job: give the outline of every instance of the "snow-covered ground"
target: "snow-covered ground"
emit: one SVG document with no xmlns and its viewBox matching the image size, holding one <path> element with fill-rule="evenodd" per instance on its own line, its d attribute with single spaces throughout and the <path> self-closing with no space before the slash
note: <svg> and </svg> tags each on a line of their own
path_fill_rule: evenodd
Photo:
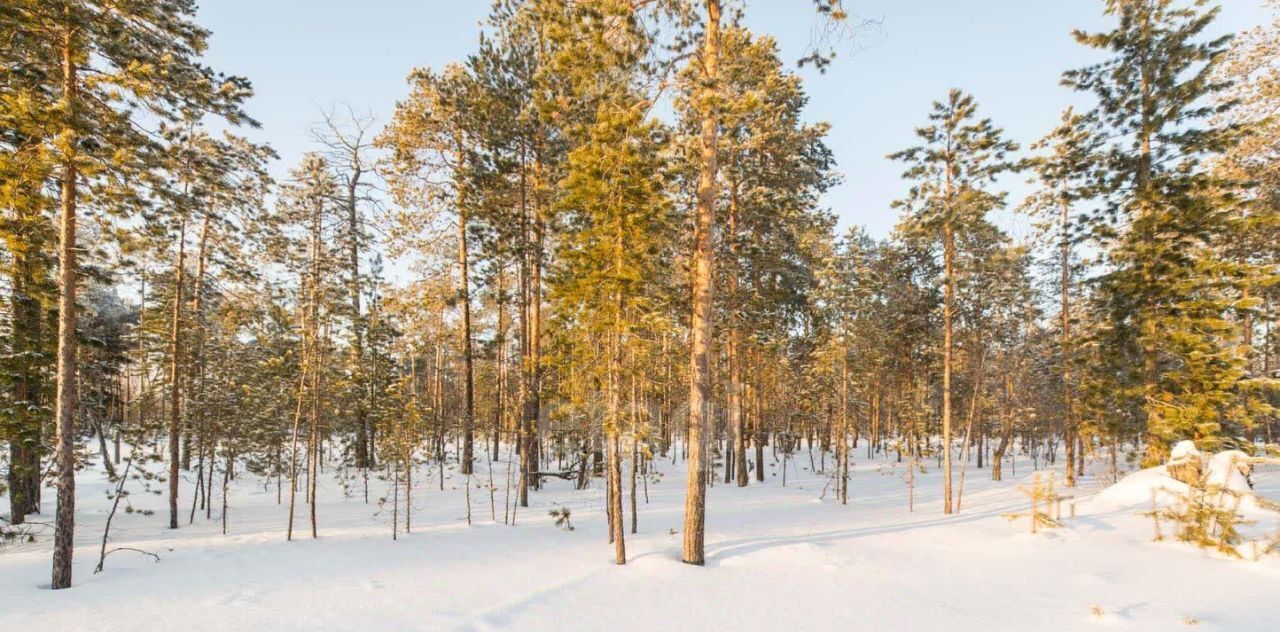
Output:
<svg viewBox="0 0 1280 632">
<path fill-rule="evenodd" d="M 300 506 L 298 540 L 285 542 L 286 508 L 276 504 L 275 488 L 245 475 L 232 485 L 229 535 L 201 517 L 176 531 L 168 530 L 165 497 L 134 493 L 133 506 L 157 511 L 117 515 L 112 544 L 156 552 L 160 563 L 128 550 L 109 556 L 105 573 L 92 574 L 107 509 L 105 477 L 95 470 L 81 473 L 74 588 L 49 591 L 49 538 L 0 550 L 0 629 L 41 630 L 462 630 L 788 629 L 815 630 L 1085 630 L 1100 626 L 1134 630 L 1275 630 L 1280 624 L 1280 556 L 1257 562 L 1222 559 L 1178 543 L 1152 543 L 1152 522 L 1136 514 L 1148 507 L 1142 493 L 1093 499 L 1102 484 L 1087 478 L 1077 491 L 1077 516 L 1060 529 L 1030 535 L 1026 519 L 1011 521 L 1001 515 L 1028 509 L 1019 487 L 1029 484 L 1032 463 L 1022 460 L 1002 484 L 989 481 L 989 471 L 969 468 L 961 513 L 944 516 L 936 467 L 917 477 L 916 511 L 907 512 L 906 466 L 858 459 L 849 506 L 841 506 L 802 452 L 784 487 L 776 464 L 767 484 L 742 489 L 718 484 L 708 492 L 707 565 L 699 568 L 679 562 L 684 463 L 658 462 L 662 474 L 640 501 L 639 533 L 627 536 L 628 565 L 616 567 L 606 537 L 601 487 L 579 491 L 556 479 L 516 516 L 517 526 L 503 525 L 503 464 L 495 464 L 497 522 L 491 519 L 488 489 L 472 489 L 474 525 L 466 525 L 462 478 L 449 474 L 442 492 L 431 468 L 424 468 L 415 481 L 413 532 L 391 541 L 389 507 L 376 507 L 384 483 L 373 481 L 372 505 L 358 493 L 348 498 L 331 470 L 320 483 L 319 539 L 311 541 L 305 513 Z M 1280 499 L 1280 472 L 1260 471 L 1255 476 L 1259 492 Z M 570 507 L 575 531 L 558 530 L 547 513 L 556 506 Z M 191 487 L 184 481 L 183 506 L 189 503 Z M 50 490 L 44 509 L 48 517 L 54 509 Z M 483 464 L 474 483 L 488 483 Z"/>
</svg>

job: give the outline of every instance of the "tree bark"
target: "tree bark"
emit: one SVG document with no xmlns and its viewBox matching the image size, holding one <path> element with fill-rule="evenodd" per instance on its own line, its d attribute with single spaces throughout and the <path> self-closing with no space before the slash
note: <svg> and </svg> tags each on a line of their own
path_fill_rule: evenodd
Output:
<svg viewBox="0 0 1280 632">
<path fill-rule="evenodd" d="M 63 102 L 68 123 L 63 127 L 61 143 L 65 151 L 60 192 L 61 215 L 60 222 L 60 242 L 59 299 L 56 403 L 55 407 L 56 439 L 55 460 L 58 472 L 54 543 L 51 587 L 56 590 L 70 587 L 72 580 L 72 561 L 74 545 L 75 480 L 74 475 L 74 424 L 76 365 L 76 253 L 77 169 L 76 163 L 78 88 L 76 61 L 77 52 L 72 28 L 64 30 L 61 46 L 63 77 Z"/>
<path fill-rule="evenodd" d="M 181 409 L 181 325 L 183 294 L 183 287 L 185 280 L 185 238 L 186 218 L 180 221 L 174 276 L 174 296 L 170 337 L 170 417 L 168 442 L 169 454 L 168 490 L 169 494 L 170 521 L 169 528 L 178 529 L 178 511 L 179 477 L 182 420 Z"/>
<path fill-rule="evenodd" d="M 849 431 L 848 408 L 849 403 L 848 390 L 848 362 L 845 348 L 842 343 L 841 349 L 840 368 L 840 393 L 839 400 L 840 404 L 839 421 L 840 426 L 838 438 L 840 442 L 838 448 L 838 467 L 840 468 L 839 493 L 840 503 L 847 506 L 848 498 L 849 464 L 849 456 L 848 435 Z"/>
<path fill-rule="evenodd" d="M 206 510 L 207 516 L 211 516 L 212 475 L 214 470 L 214 452 L 216 445 L 211 442 L 211 434 L 207 426 L 206 407 L 204 403 L 205 383 L 205 324 L 203 316 L 204 303 L 203 298 L 206 272 L 208 240 L 211 228 L 211 218 L 207 213 L 203 219 L 197 250 L 196 276 L 193 291 L 193 303 L 192 316 L 195 327 L 195 338 L 192 350 L 193 356 L 195 419 L 188 432 L 198 434 L 198 459 L 197 478 L 204 483 L 197 489 L 203 489 L 201 504 Z M 209 465 L 207 481 L 205 477 L 205 465 L 207 459 Z M 193 521 L 195 505 L 193 501 L 193 513 L 189 523 Z"/>
<path fill-rule="evenodd" d="M 945 283 L 943 312 L 944 326 L 943 371 L 943 447 L 944 513 L 949 514 L 953 512 L 952 473 L 952 383 L 953 361 L 953 319 L 954 281 L 954 262 L 955 250 L 953 230 L 949 218 L 944 227 L 944 255 Z"/>
<path fill-rule="evenodd" d="M 700 166 L 695 225 L 693 267 L 693 294 L 691 328 L 690 394 L 688 431 L 688 474 L 684 517 L 683 562 L 695 565 L 704 565 L 705 496 L 706 474 L 704 435 L 711 391 L 710 366 L 713 306 L 713 269 L 714 263 L 713 238 L 718 160 L 718 116 L 715 102 L 719 52 L 721 5 L 720 0 L 706 0 L 705 42 L 702 57 L 703 77 L 707 85 L 699 94 L 701 115 Z"/>
<path fill-rule="evenodd" d="M 372 467 L 370 446 L 371 440 L 370 424 L 366 409 L 366 387 L 363 374 L 364 342 L 364 323 L 361 310 L 360 255 L 359 251 L 360 219 L 357 205 L 359 181 L 363 172 L 357 164 L 347 180 L 346 194 L 347 228 L 349 236 L 347 253 L 349 270 L 348 288 L 352 310 L 352 330 L 351 367 L 356 396 L 354 404 L 356 439 L 354 449 L 355 467 L 365 469 Z"/>
<path fill-rule="evenodd" d="M 616 317 L 610 352 L 608 383 L 608 407 L 605 431 L 607 448 L 609 487 L 608 499 L 609 503 L 611 538 L 615 552 L 615 563 L 621 565 L 626 564 L 625 533 L 623 516 L 620 443 L 621 423 L 620 397 L 621 383 L 621 317 L 620 312 Z M 617 308 L 621 309 L 621 298 L 617 297 Z"/>
<path fill-rule="evenodd" d="M 1061 210 L 1062 237 L 1060 246 L 1061 266 L 1061 350 L 1062 354 L 1064 441 L 1066 449 L 1065 486 L 1074 487 L 1076 483 L 1076 443 L 1075 438 L 1077 431 L 1073 408 L 1073 397 L 1070 367 L 1071 359 L 1070 280 L 1069 205 L 1064 199 Z"/>
<path fill-rule="evenodd" d="M 460 473 L 466 475 L 472 474 L 473 446 L 474 400 L 473 348 L 469 280 L 469 269 L 467 239 L 468 214 L 461 200 L 459 200 L 458 215 L 458 255 L 460 268 L 459 289 L 459 297 L 462 313 L 462 351 L 464 362 L 465 382 L 464 386 L 465 398 L 465 407 L 463 423 L 462 452 L 460 456 Z"/>
<path fill-rule="evenodd" d="M 746 463 L 746 434 L 743 417 L 742 385 L 742 376 L 740 352 L 740 322 L 735 311 L 731 310 L 729 316 L 726 349 L 729 377 L 728 404 L 729 423 L 733 434 L 733 445 L 732 458 L 726 460 L 733 465 L 737 486 L 745 487 L 750 483 Z M 737 219 L 738 211 L 736 184 L 730 198 L 728 217 L 728 238 L 732 260 L 732 268 L 727 280 L 727 293 L 732 301 L 737 301 L 738 283 L 738 272 Z M 726 464 L 726 483 L 730 482 L 729 472 L 731 468 Z"/>
<path fill-rule="evenodd" d="M 517 487 L 517 504 L 527 508 L 531 473 L 538 469 L 529 460 L 529 450 L 531 442 L 530 413 L 534 397 L 531 346 L 531 244 L 530 235 L 527 151 L 525 143 L 522 139 L 520 162 L 520 229 L 519 305 L 518 309 L 521 370 L 520 377 L 520 404 L 517 423 L 517 450 L 520 460 Z"/>
</svg>

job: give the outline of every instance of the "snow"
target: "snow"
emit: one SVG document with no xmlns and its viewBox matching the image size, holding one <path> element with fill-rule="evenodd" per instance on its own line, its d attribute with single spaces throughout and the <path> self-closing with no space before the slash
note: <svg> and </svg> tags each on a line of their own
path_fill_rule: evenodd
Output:
<svg viewBox="0 0 1280 632">
<path fill-rule="evenodd" d="M 474 525 L 465 524 L 464 480 L 449 469 L 443 492 L 430 465 L 415 477 L 413 532 L 391 541 L 389 508 L 364 503 L 357 479 L 349 498 L 331 469 L 319 484 L 320 539 L 311 540 L 300 508 L 301 539 L 284 541 L 286 510 L 276 504 L 276 488 L 244 475 L 232 486 L 229 536 L 201 517 L 176 531 L 166 530 L 165 497 L 136 494 L 134 505 L 157 510 L 157 515 L 118 514 L 112 543 L 159 553 L 159 564 L 128 550 L 109 556 L 105 573 L 92 575 L 107 508 L 105 476 L 93 469 L 81 472 L 74 588 L 49 591 L 49 538 L 0 550 L 0 628 L 32 630 L 114 630 L 133 625 L 150 630 L 495 630 L 632 629 L 1071 630 L 1116 627 L 1131 630 L 1179 630 L 1192 618 L 1204 630 L 1272 630 L 1279 615 L 1280 556 L 1254 563 L 1227 559 L 1176 543 L 1152 543 L 1151 521 L 1137 515 L 1149 506 L 1151 485 L 1175 481 L 1153 470 L 1139 471 L 1100 495 L 1101 482 L 1087 477 L 1075 491 L 1076 518 L 1063 506 L 1064 527 L 1031 535 L 1025 519 L 1010 522 L 1001 515 L 1026 510 L 1032 463 L 1020 460 L 1004 482 L 990 482 L 988 472 L 969 465 L 962 513 L 946 516 L 941 510 L 939 473 L 933 461 L 916 478 L 916 512 L 907 512 L 906 464 L 867 460 L 860 449 L 848 507 L 835 502 L 826 476 L 811 473 L 806 452 L 791 460 L 784 488 L 779 463 L 769 463 L 769 482 L 744 489 L 717 484 L 708 493 L 707 565 L 699 569 L 679 562 L 684 463 L 658 462 L 663 474 L 649 484 L 649 504 L 640 499 L 639 534 L 627 536 L 628 565 L 616 568 L 606 538 L 601 487 L 577 491 L 556 478 L 517 514 L 517 526 L 502 525 L 504 463 L 495 464 L 497 522 L 491 519 L 488 490 L 472 489 Z M 1260 468 L 1254 477 L 1259 492 L 1280 498 L 1280 474 Z M 548 509 L 570 507 L 574 531 L 554 528 Z M 190 485 L 184 480 L 182 504 L 189 507 Z M 374 479 L 371 497 L 382 495 L 383 483 Z M 472 482 L 488 482 L 485 464 Z"/>
<path fill-rule="evenodd" d="M 1246 460 L 1248 457 L 1244 452 L 1236 450 L 1230 450 L 1217 453 L 1210 458 L 1207 465 L 1207 481 L 1209 485 L 1216 485 L 1234 491 L 1247 493 L 1251 491 L 1247 474 L 1250 468 Z"/>
<path fill-rule="evenodd" d="M 1171 449 L 1170 461 L 1181 461 L 1189 457 L 1199 457 L 1202 455 L 1192 440 L 1181 440 Z"/>
<path fill-rule="evenodd" d="M 1092 501 L 1095 506 L 1122 509 L 1134 507 L 1149 507 L 1154 497 L 1157 501 L 1185 493 L 1190 489 L 1188 485 L 1171 477 L 1165 465 L 1161 465 L 1135 472 L 1124 477 L 1116 484 L 1103 489 Z"/>
<path fill-rule="evenodd" d="M 1135 472 L 1124 477 L 1117 483 L 1101 491 L 1093 500 L 1094 504 L 1113 508 L 1140 507 L 1150 508 L 1152 500 L 1162 505 L 1168 504 L 1188 491 L 1190 486 L 1171 477 L 1166 465 L 1160 465 Z M 1278 515 L 1259 506 L 1245 473 L 1248 467 L 1245 453 L 1235 450 L 1218 452 L 1207 459 L 1205 482 L 1212 486 L 1218 486 L 1242 494 L 1242 501 L 1239 508 L 1247 519 L 1261 520 L 1268 528 Z M 1169 461 L 1175 462 L 1179 458 L 1174 454 Z M 1270 497 L 1274 500 L 1278 494 L 1270 493 Z"/>
</svg>

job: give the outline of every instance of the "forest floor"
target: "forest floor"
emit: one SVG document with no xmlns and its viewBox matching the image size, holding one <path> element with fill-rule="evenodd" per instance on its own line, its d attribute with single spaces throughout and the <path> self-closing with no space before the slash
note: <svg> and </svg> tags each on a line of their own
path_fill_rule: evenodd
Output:
<svg viewBox="0 0 1280 632">
<path fill-rule="evenodd" d="M 1063 528 L 1030 534 L 1026 518 L 1011 521 L 1001 514 L 1026 511 L 1032 463 L 1023 457 L 999 484 L 989 480 L 989 470 L 969 467 L 960 514 L 943 515 L 936 464 L 917 476 L 915 512 L 907 511 L 906 465 L 858 458 L 847 507 L 835 500 L 827 476 L 811 472 L 807 452 L 790 462 L 784 488 L 780 463 L 771 464 L 767 483 L 742 489 L 717 483 L 708 494 L 705 568 L 680 563 L 684 465 L 660 458 L 645 499 L 641 489 L 638 534 L 627 536 L 628 565 L 613 566 L 599 484 L 580 492 L 556 478 L 515 515 L 517 526 L 503 525 L 504 462 L 495 463 L 496 507 L 491 514 L 486 463 L 480 463 L 471 494 L 473 525 L 466 524 L 465 480 L 448 470 L 443 491 L 434 467 L 424 467 L 415 481 L 411 532 L 392 541 L 390 506 L 377 506 L 386 483 L 371 479 L 370 504 L 364 503 L 360 479 L 343 486 L 331 470 L 319 481 L 319 539 L 311 540 L 307 514 L 300 502 L 294 542 L 285 541 L 286 505 L 277 505 L 275 485 L 244 475 L 231 485 L 228 535 L 221 535 L 218 512 L 187 525 L 192 486 L 183 480 L 181 529 L 168 530 L 166 497 L 135 491 L 130 503 L 156 514 L 118 513 L 110 545 L 155 552 L 161 561 L 125 549 L 108 556 L 105 573 L 93 574 L 109 502 L 107 478 L 95 468 L 79 474 L 74 586 L 67 591 L 49 591 L 50 537 L 0 550 L 0 630 L 356 630 L 620 629 L 1085 630 L 1103 626 L 1134 630 L 1275 630 L 1280 617 L 1280 555 L 1257 562 L 1228 559 L 1173 542 L 1154 543 L 1152 522 L 1138 515 L 1147 506 L 1097 502 L 1101 481 L 1087 477 L 1076 491 L 1076 518 L 1063 505 Z M 1258 492 L 1280 499 L 1280 471 L 1255 473 Z M 547 511 L 568 506 L 574 530 L 557 529 Z M 54 493 L 47 491 L 44 512 L 51 517 Z"/>
</svg>

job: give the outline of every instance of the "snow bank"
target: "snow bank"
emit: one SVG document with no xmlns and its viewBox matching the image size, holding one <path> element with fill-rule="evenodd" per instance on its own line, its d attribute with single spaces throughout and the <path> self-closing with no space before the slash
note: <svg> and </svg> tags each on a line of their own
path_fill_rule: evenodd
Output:
<svg viewBox="0 0 1280 632">
<path fill-rule="evenodd" d="M 1101 491 L 1092 501 L 1098 505 L 1115 508 L 1123 508 L 1143 506 L 1149 506 L 1154 491 L 1158 498 L 1167 498 L 1184 493 L 1189 489 L 1188 485 L 1171 477 L 1165 464 L 1135 472 L 1124 477 L 1119 481 Z"/>
<path fill-rule="evenodd" d="M 1145 509 L 1150 507 L 1154 493 L 1157 501 L 1164 505 L 1190 490 L 1188 485 L 1176 479 L 1170 474 L 1168 465 L 1160 465 L 1135 472 L 1103 490 L 1092 500 L 1097 506 L 1117 509 L 1128 508 Z M 1261 512 L 1274 519 L 1274 514 L 1261 508 L 1249 482 L 1248 474 L 1250 467 L 1245 461 L 1247 455 L 1240 451 L 1232 450 L 1218 453 L 1208 458 L 1205 469 L 1209 484 L 1237 492 L 1242 495 L 1240 510 L 1247 515 Z M 1199 452 L 1184 452 L 1174 456 L 1171 461 L 1192 456 Z"/>
</svg>

